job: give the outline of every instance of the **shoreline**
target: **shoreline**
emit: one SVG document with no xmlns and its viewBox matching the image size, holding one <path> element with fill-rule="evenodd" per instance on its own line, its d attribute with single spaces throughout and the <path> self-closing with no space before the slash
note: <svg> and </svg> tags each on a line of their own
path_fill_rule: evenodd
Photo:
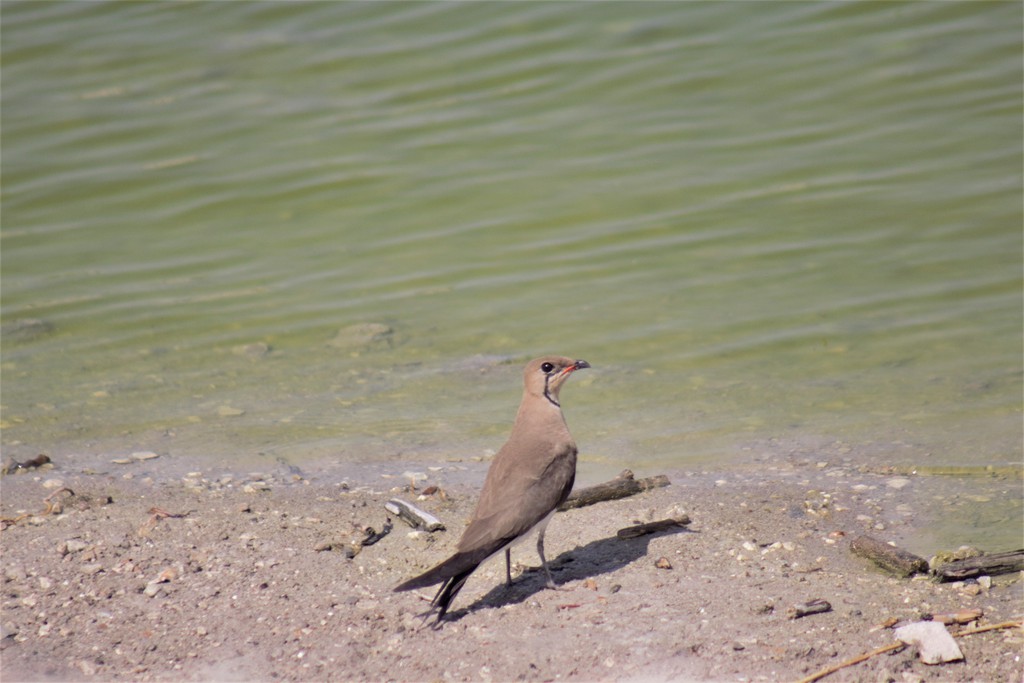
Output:
<svg viewBox="0 0 1024 683">
<path fill-rule="evenodd" d="M 844 467 L 792 462 L 723 472 L 670 473 L 671 486 L 555 515 L 545 543 L 560 591 L 543 589 L 531 543 L 513 550 L 514 586 L 505 589 L 503 559 L 490 560 L 471 577 L 440 630 L 424 627 L 419 618 L 433 592 L 391 593 L 392 586 L 441 560 L 454 545 L 472 509 L 486 463 L 427 467 L 418 489 L 436 484 L 443 492 L 422 498 L 403 490 L 408 463 L 399 463 L 387 479 L 374 467 L 349 480 L 306 475 L 287 469 L 252 475 L 197 473 L 161 478 L 157 459 L 93 474 L 51 469 L 4 476 L 2 516 L 41 511 L 43 498 L 66 486 L 60 514 L 27 517 L 2 532 L 4 578 L 2 661 L 4 681 L 355 680 L 702 680 L 790 681 L 894 641 L 886 619 L 915 620 L 926 614 L 981 608 L 981 626 L 1021 616 L 1021 573 L 994 577 L 989 587 L 892 578 L 849 552 L 849 541 L 865 532 L 921 552 L 933 520 L 929 506 L 952 495 L 992 499 L 991 489 L 1019 490 L 1019 481 L 994 479 L 950 482 L 937 478 L 871 474 Z M 960 640 L 966 661 L 935 666 L 921 664 L 913 647 L 833 673 L 825 681 L 891 680 L 1019 681 L 1021 629 L 970 635 Z M 391 533 L 354 556 L 317 546 L 346 546 L 369 526 L 381 531 L 389 515 L 382 505 L 393 496 L 408 500 L 441 519 L 448 531 L 414 531 L 395 518 Z M 622 541 L 616 530 L 665 517 L 670 510 L 684 510 L 693 519 L 689 529 Z M 831 612 L 788 619 L 788 608 L 816 599 L 828 600 Z"/>
</svg>

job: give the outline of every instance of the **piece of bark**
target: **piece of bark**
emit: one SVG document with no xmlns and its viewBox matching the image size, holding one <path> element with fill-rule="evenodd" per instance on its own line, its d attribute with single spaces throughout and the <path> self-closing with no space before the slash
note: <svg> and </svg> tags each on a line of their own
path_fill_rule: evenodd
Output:
<svg viewBox="0 0 1024 683">
<path fill-rule="evenodd" d="M 908 577 L 916 573 L 926 572 L 928 567 L 927 563 L 924 559 L 905 550 L 888 544 L 878 539 L 863 534 L 850 544 L 850 550 L 854 553 L 870 560 L 882 569 L 899 577 Z"/>
<path fill-rule="evenodd" d="M 985 575 L 994 575 L 1014 572 L 1024 570 L 1024 549 L 1006 552 L 989 554 L 961 560 L 950 561 L 937 567 L 933 572 L 939 581 L 955 581 Z"/>
<path fill-rule="evenodd" d="M 434 516 L 405 501 L 395 498 L 385 503 L 385 507 L 388 511 L 397 516 L 414 528 L 421 529 L 431 532 L 445 529 L 444 524 Z"/>
<path fill-rule="evenodd" d="M 822 599 L 814 599 L 807 602 L 791 606 L 787 610 L 787 616 L 791 619 L 795 619 L 814 614 L 826 613 L 832 610 L 830 603 Z"/>
<path fill-rule="evenodd" d="M 628 527 L 618 530 L 617 535 L 618 539 L 630 539 L 671 529 L 682 528 L 689 524 L 691 520 L 688 516 L 684 515 L 677 518 L 660 520 Z"/>
<path fill-rule="evenodd" d="M 2 467 L 2 474 L 5 475 L 21 469 L 27 469 L 38 468 L 52 461 L 46 454 L 40 454 L 32 458 L 23 462 L 18 462 L 12 458 Z"/>
<path fill-rule="evenodd" d="M 628 497 L 644 491 L 670 485 L 668 477 L 664 475 L 641 479 L 635 479 L 633 472 L 627 469 L 610 481 L 573 492 L 558 508 L 559 512 L 587 506 L 600 502 Z"/>
</svg>

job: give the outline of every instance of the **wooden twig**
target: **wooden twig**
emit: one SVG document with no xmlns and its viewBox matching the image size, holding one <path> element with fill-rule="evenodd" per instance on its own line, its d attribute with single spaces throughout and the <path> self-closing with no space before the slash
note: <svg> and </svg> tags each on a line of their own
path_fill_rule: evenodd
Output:
<svg viewBox="0 0 1024 683">
<path fill-rule="evenodd" d="M 898 547 L 892 546 L 878 539 L 866 535 L 862 535 L 853 541 L 850 546 L 851 552 L 870 560 L 884 570 L 900 577 L 908 577 L 916 573 L 926 572 L 928 567 L 927 562 L 922 558 Z"/>
<path fill-rule="evenodd" d="M 38 516 L 40 517 L 52 514 L 60 514 L 63 510 L 63 505 L 58 498 L 61 494 L 67 494 L 70 498 L 76 495 L 74 491 L 67 487 L 62 487 L 47 495 L 43 500 L 44 506 L 44 510 L 38 513 L 24 513 L 14 518 L 0 518 L 0 530 L 2 530 L 32 516 Z"/>
<path fill-rule="evenodd" d="M 897 642 L 892 644 L 884 646 L 837 664 L 826 668 L 804 678 L 800 679 L 797 683 L 812 683 L 833 673 L 847 667 L 855 665 L 877 655 L 901 649 L 907 646 L 901 642 Z"/>
<path fill-rule="evenodd" d="M 671 529 L 682 528 L 689 524 L 691 520 L 688 516 L 684 514 L 676 518 L 661 520 L 632 526 L 621 529 L 617 531 L 617 537 L 624 540 L 643 536 Z"/>
<path fill-rule="evenodd" d="M 897 650 L 907 646 L 901 642 L 897 642 L 871 651 L 837 664 L 828 667 L 799 680 L 797 683 L 812 683 L 840 670 L 857 664 L 877 655 Z M 1024 622 L 1020 620 L 1013 620 L 1000 623 L 972 629 L 968 629 L 952 634 L 954 638 L 995 630 L 1011 628 L 1020 628 Z"/>
<path fill-rule="evenodd" d="M 671 483 L 667 476 L 663 475 L 637 480 L 632 472 L 627 469 L 610 481 L 573 492 L 557 509 L 563 511 L 588 506 L 599 502 L 618 499 L 634 495 L 647 490 L 667 486 Z"/>
<path fill-rule="evenodd" d="M 953 634 L 955 638 L 989 631 L 1005 629 L 1017 627 L 1018 628 L 1024 627 L 1024 621 L 1019 620 L 1012 620 L 995 624 L 978 627 L 970 629 L 965 629 Z"/>
<path fill-rule="evenodd" d="M 1024 549 L 1012 551 L 982 555 L 977 557 L 955 560 L 940 565 L 933 571 L 938 581 L 949 581 L 960 580 L 985 575 L 993 575 L 1009 573 L 1024 570 Z"/>
<path fill-rule="evenodd" d="M 830 612 L 833 609 L 830 603 L 822 599 L 812 599 L 810 601 L 792 606 L 787 609 L 787 616 L 791 619 L 797 619 L 805 616 Z"/>
<path fill-rule="evenodd" d="M 151 507 L 147 512 L 151 515 L 144 524 L 139 527 L 136 534 L 140 537 L 147 537 L 150 532 L 155 528 L 160 520 L 169 518 L 173 519 L 184 518 L 188 516 L 191 512 L 179 513 L 171 513 L 160 507 Z"/>
<path fill-rule="evenodd" d="M 979 608 L 963 609 L 953 612 L 934 614 L 931 615 L 931 621 L 935 621 L 946 625 L 957 624 L 964 624 L 976 621 L 983 616 L 983 610 Z"/>
<path fill-rule="evenodd" d="M 149 514 L 153 515 L 159 519 L 170 518 L 186 518 L 192 511 L 181 513 L 171 513 L 160 507 L 153 507 L 148 510 Z"/>
</svg>

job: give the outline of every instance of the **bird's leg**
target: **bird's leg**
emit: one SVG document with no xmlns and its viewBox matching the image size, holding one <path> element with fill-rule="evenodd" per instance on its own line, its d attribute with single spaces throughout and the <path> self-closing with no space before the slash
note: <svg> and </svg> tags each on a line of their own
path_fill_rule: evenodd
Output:
<svg viewBox="0 0 1024 683">
<path fill-rule="evenodd" d="M 510 566 L 510 561 L 511 553 L 510 548 L 505 548 L 506 570 L 506 587 L 512 587 L 512 580 Z"/>
<path fill-rule="evenodd" d="M 542 563 L 542 566 L 546 575 L 547 581 L 547 588 L 555 590 L 558 590 L 558 587 L 554 580 L 548 567 L 544 553 L 544 529 L 541 529 L 538 535 L 537 547 L 537 551 Z"/>
</svg>

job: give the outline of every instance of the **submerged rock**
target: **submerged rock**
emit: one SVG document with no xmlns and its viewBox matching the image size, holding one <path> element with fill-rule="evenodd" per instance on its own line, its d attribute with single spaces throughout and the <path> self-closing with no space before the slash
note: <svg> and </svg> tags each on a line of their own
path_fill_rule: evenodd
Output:
<svg viewBox="0 0 1024 683">
<path fill-rule="evenodd" d="M 2 336 L 4 342 L 28 342 L 50 333 L 54 328 L 53 324 L 45 320 L 32 318 L 27 318 L 16 320 L 0 328 L 0 336 Z"/>
<path fill-rule="evenodd" d="M 331 340 L 327 342 L 329 346 L 342 349 L 355 350 L 366 348 L 390 348 L 393 343 L 393 335 L 394 331 L 390 326 L 379 323 L 365 322 L 367 323 L 358 323 L 341 328 Z"/>
</svg>

